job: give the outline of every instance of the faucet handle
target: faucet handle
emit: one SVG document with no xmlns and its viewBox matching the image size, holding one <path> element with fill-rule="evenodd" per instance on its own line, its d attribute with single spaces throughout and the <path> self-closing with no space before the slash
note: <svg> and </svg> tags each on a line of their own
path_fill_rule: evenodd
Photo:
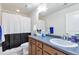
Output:
<svg viewBox="0 0 79 59">
<path fill-rule="evenodd" d="M 65 40 L 69 40 L 69 36 L 67 32 L 66 34 L 63 35 L 63 39 Z"/>
<path fill-rule="evenodd" d="M 63 37 L 64 41 L 66 38 L 66 36 L 64 34 Z"/>
</svg>

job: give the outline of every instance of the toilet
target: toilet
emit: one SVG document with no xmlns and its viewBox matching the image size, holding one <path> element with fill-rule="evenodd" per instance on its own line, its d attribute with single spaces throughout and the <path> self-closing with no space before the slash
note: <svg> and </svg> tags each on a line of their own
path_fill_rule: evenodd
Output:
<svg viewBox="0 0 79 59">
<path fill-rule="evenodd" d="M 15 48 L 9 49 L 1 53 L 3 55 L 22 55 L 22 51 L 21 53 L 22 48 L 20 47 Z"/>
<path fill-rule="evenodd" d="M 22 50 L 23 55 L 28 55 L 28 53 L 29 43 L 28 42 L 26 43 L 21 44 L 21 46 L 20 46 Z"/>
<path fill-rule="evenodd" d="M 27 42 L 28 43 L 24 43 L 19 46 L 20 47 L 9 49 L 3 52 L 2 49 L 2 47 L 0 47 L 1 51 L 0 50 L 0 55 L 28 55 L 28 51 L 29 43 Z"/>
</svg>

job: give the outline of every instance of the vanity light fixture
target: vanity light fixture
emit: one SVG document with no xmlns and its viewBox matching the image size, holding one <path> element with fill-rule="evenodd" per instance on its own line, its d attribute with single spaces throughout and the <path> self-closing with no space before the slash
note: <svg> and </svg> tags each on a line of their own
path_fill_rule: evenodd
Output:
<svg viewBox="0 0 79 59">
<path fill-rule="evenodd" d="M 38 6 L 37 10 L 39 11 L 37 12 L 46 12 L 47 10 L 47 4 L 40 4 L 42 5 Z"/>
<path fill-rule="evenodd" d="M 16 12 L 20 12 L 19 8 L 18 10 L 17 8 Z"/>
</svg>

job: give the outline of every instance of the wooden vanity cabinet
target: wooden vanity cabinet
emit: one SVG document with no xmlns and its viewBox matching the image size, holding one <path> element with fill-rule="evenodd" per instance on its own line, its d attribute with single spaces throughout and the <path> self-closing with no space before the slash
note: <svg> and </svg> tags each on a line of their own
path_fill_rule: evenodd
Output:
<svg viewBox="0 0 79 59">
<path fill-rule="evenodd" d="M 43 51 L 42 48 L 42 43 L 32 38 L 29 38 L 29 55 L 42 55 L 43 54 L 42 51 Z"/>
<path fill-rule="evenodd" d="M 29 38 L 29 55 L 66 55 L 62 52 L 58 51 L 58 50 L 53 48 L 46 44 L 37 40 L 30 37 Z"/>
<path fill-rule="evenodd" d="M 46 54 L 52 55 L 64 55 L 64 53 L 57 50 L 45 44 L 43 44 L 43 51 L 46 51 L 48 53 Z M 43 53 L 45 54 L 47 53 Z"/>
</svg>

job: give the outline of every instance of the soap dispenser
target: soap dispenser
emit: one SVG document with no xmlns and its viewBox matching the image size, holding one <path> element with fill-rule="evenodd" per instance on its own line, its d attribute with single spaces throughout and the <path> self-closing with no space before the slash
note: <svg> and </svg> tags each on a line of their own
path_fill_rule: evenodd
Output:
<svg viewBox="0 0 79 59">
<path fill-rule="evenodd" d="M 41 32 L 41 36 L 44 37 L 46 36 L 45 31 L 46 30 L 42 30 Z"/>
</svg>

